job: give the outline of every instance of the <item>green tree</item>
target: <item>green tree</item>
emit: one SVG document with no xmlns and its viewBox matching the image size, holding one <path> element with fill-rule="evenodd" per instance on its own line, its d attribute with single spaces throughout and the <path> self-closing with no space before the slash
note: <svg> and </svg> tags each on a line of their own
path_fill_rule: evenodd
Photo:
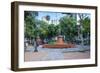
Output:
<svg viewBox="0 0 100 73">
<path fill-rule="evenodd" d="M 54 24 L 50 24 L 48 27 L 48 36 L 50 40 L 51 38 L 56 36 L 57 33 L 56 32 L 55 26 L 56 27 Z"/>
<path fill-rule="evenodd" d="M 39 26 L 38 30 L 38 34 L 42 39 L 47 38 L 48 34 L 48 26 L 49 24 L 41 20 L 38 20 L 38 24 Z"/>
<path fill-rule="evenodd" d="M 60 24 L 59 25 L 61 30 L 61 34 L 64 35 L 65 35 L 65 40 L 71 42 L 75 41 L 74 40 L 74 36 L 75 37 L 77 32 L 76 29 L 76 19 L 74 17 L 70 16 L 65 16 L 60 19 Z"/>
<path fill-rule="evenodd" d="M 80 28 L 80 35 L 79 36 L 81 40 L 81 45 L 83 49 L 84 43 L 84 38 L 89 37 L 88 33 L 89 35 L 90 33 L 90 21 L 89 14 L 84 13 L 80 13 L 78 14 L 79 18 Z M 89 41 L 89 40 L 88 39 L 88 41 Z"/>
<path fill-rule="evenodd" d="M 24 24 L 25 28 L 24 31 L 25 31 L 24 35 L 25 33 L 25 37 L 29 38 L 33 38 L 34 36 L 34 31 L 35 31 L 33 26 L 35 22 L 35 21 L 31 16 L 27 16 L 27 18 L 25 20 L 25 26 Z"/>
<path fill-rule="evenodd" d="M 87 37 L 88 34 L 90 34 L 90 19 L 91 18 L 88 17 L 84 18 L 84 19 L 82 23 L 83 23 L 83 28 L 84 28 L 83 32 L 83 36 L 86 37 Z"/>
<path fill-rule="evenodd" d="M 25 36 L 25 37 L 29 38 L 32 39 L 30 38 L 35 38 L 36 36 L 35 31 L 37 22 L 36 17 L 38 13 L 37 12 L 29 11 L 25 11 L 24 14 L 24 20 L 25 26 L 24 24 L 25 29 L 24 27 L 25 34 L 24 32 Z"/>
<path fill-rule="evenodd" d="M 24 32 L 25 38 L 29 38 L 31 43 L 32 43 L 32 39 L 34 39 L 34 42 L 35 50 L 33 51 L 37 52 L 38 51 L 37 48 L 37 44 L 36 40 L 37 34 L 36 32 L 38 31 L 37 28 L 38 23 L 37 25 L 37 23 L 38 19 L 37 21 L 36 16 L 38 16 L 38 12 L 32 11 L 25 11 L 24 14 L 24 24 L 25 22 L 24 28 Z"/>
</svg>

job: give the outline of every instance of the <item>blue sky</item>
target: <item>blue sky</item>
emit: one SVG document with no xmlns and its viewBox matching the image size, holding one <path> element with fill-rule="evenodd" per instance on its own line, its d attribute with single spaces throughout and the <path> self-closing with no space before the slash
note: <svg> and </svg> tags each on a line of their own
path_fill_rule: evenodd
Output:
<svg viewBox="0 0 100 73">
<path fill-rule="evenodd" d="M 40 11 L 37 13 L 39 13 L 37 18 L 40 20 L 43 19 L 41 18 L 47 15 L 51 16 L 50 17 L 50 20 L 58 19 L 58 20 L 62 17 L 66 15 L 61 13 L 55 12 L 44 12 Z"/>
<path fill-rule="evenodd" d="M 48 12 L 40 11 L 39 10 L 37 19 L 41 20 L 43 16 L 44 17 L 48 15 L 50 16 L 50 20 L 54 20 L 57 19 L 58 20 L 62 17 L 66 15 L 67 14 L 63 14 L 60 12 Z M 88 17 L 90 17 L 90 14 L 88 14 Z"/>
</svg>

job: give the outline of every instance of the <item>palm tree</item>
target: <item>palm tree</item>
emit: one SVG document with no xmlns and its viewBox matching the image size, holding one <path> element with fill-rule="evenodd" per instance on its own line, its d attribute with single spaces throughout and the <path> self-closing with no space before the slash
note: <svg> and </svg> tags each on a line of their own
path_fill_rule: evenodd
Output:
<svg viewBox="0 0 100 73">
<path fill-rule="evenodd" d="M 48 24 L 50 20 L 50 16 L 48 15 L 47 14 L 46 19 L 48 22 Z"/>
</svg>

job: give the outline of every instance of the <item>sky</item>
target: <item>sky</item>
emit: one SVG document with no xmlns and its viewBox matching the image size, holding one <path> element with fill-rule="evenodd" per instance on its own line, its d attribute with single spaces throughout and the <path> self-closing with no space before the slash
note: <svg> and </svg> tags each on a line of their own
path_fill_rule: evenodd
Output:
<svg viewBox="0 0 100 73">
<path fill-rule="evenodd" d="M 61 13 L 55 12 L 45 12 L 39 11 L 38 17 L 37 17 L 40 21 L 42 18 L 43 17 L 44 17 L 48 15 L 50 16 L 50 20 L 53 20 L 58 19 L 58 20 L 62 17 L 66 15 Z"/>
<path fill-rule="evenodd" d="M 50 16 L 50 21 L 53 20 L 58 20 L 62 17 L 67 15 L 65 14 L 60 13 L 62 12 L 48 12 L 40 11 L 39 10 L 37 19 L 42 20 L 42 18 L 48 15 Z M 90 14 L 88 14 L 88 17 L 90 17 Z"/>
<path fill-rule="evenodd" d="M 39 20 L 45 20 L 45 17 L 48 16 L 46 15 L 50 16 L 50 19 L 48 23 L 51 24 L 59 24 L 59 22 L 60 18 L 65 16 L 67 15 L 61 12 L 54 12 L 42 11 L 38 11 L 38 16 L 35 18 Z M 86 15 L 90 18 L 91 18 L 90 15 L 91 14 Z M 79 17 L 77 17 L 77 22 L 79 19 Z M 66 11 L 66 13 L 67 13 L 67 12 Z M 85 13 L 84 12 L 84 14 L 85 14 Z M 44 18 L 44 19 L 43 19 L 43 18 Z"/>
</svg>

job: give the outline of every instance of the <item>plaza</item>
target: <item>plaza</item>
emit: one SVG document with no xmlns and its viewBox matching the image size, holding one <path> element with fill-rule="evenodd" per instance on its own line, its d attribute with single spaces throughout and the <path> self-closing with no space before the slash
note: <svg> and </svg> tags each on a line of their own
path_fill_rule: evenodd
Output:
<svg viewBox="0 0 100 73">
<path fill-rule="evenodd" d="M 42 46 L 40 46 L 36 49 L 38 49 L 38 52 L 34 52 L 34 47 L 30 46 L 32 47 L 27 48 L 27 51 L 26 49 L 24 56 L 25 54 L 25 59 L 26 63 L 28 61 L 44 61 L 59 60 L 69 60 L 73 59 L 71 60 L 76 59 L 89 59 L 90 57 L 90 51 L 88 46 L 84 46 L 84 50 L 80 50 L 80 48 L 68 48 L 54 49 L 46 48 L 42 48 Z M 77 47 L 79 47 L 78 45 Z"/>
</svg>

